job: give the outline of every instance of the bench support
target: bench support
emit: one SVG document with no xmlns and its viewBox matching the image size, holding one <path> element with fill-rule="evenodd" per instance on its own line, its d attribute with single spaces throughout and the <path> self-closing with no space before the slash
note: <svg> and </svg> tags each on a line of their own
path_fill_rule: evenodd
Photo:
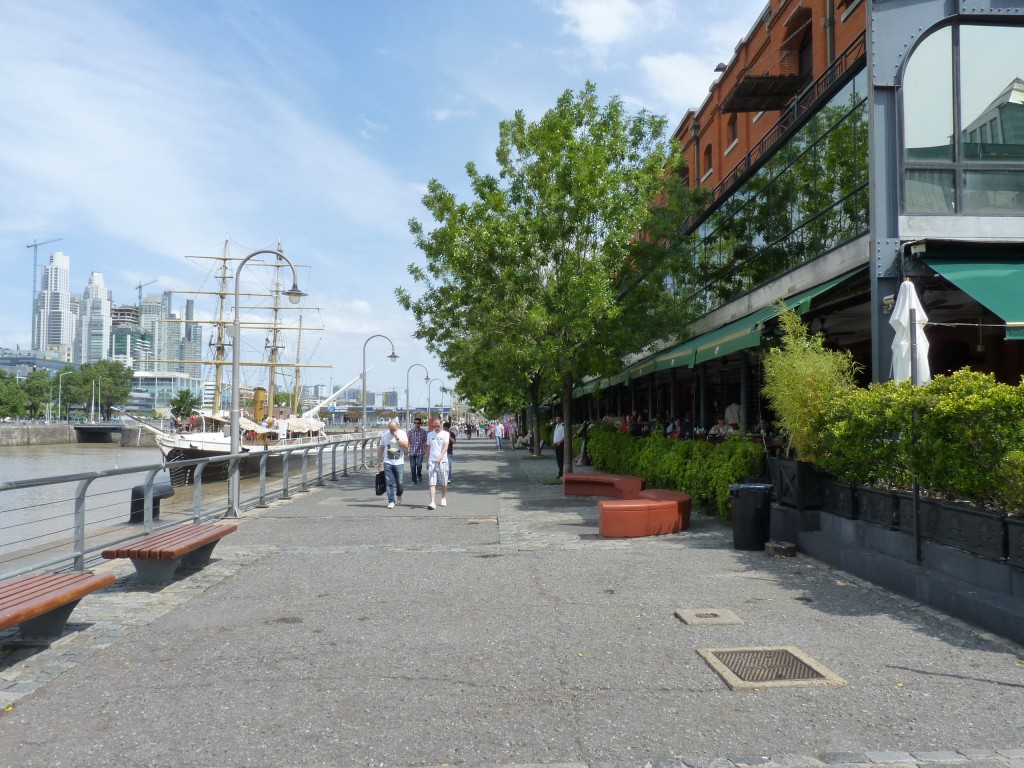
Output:
<svg viewBox="0 0 1024 768">
<path fill-rule="evenodd" d="M 3 643 L 8 646 L 21 647 L 46 647 L 61 637 L 71 614 L 81 600 L 77 600 L 65 604 L 37 617 L 23 621 L 18 626 L 19 636 Z"/>
</svg>

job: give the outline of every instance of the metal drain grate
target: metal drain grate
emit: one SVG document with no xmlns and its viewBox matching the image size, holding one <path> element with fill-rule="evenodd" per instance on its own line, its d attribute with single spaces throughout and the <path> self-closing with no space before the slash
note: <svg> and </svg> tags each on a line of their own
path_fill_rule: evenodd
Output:
<svg viewBox="0 0 1024 768">
<path fill-rule="evenodd" d="M 688 625 L 740 625 L 744 623 L 733 611 L 725 609 L 681 609 L 675 611 L 675 616 Z"/>
<path fill-rule="evenodd" d="M 805 685 L 845 685 L 846 681 L 795 647 L 767 648 L 697 649 L 699 653 L 732 690 L 743 689 Z"/>
</svg>

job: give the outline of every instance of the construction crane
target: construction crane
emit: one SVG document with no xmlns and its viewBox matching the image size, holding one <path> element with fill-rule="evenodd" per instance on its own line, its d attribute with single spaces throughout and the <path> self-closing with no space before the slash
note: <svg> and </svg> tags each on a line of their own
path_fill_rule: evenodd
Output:
<svg viewBox="0 0 1024 768">
<path fill-rule="evenodd" d="M 64 238 L 56 238 L 38 243 L 37 239 L 25 247 L 33 249 L 33 269 L 31 307 L 32 305 L 32 320 L 31 325 L 32 333 L 30 344 L 34 350 L 36 341 L 37 327 L 36 311 L 37 293 L 38 261 L 38 246 L 45 245 L 61 241 Z"/>
<path fill-rule="evenodd" d="M 147 286 L 157 282 L 157 280 L 152 280 L 145 283 L 141 282 L 136 286 L 138 293 L 138 306 L 141 311 L 141 307 L 143 299 L 142 289 Z"/>
</svg>

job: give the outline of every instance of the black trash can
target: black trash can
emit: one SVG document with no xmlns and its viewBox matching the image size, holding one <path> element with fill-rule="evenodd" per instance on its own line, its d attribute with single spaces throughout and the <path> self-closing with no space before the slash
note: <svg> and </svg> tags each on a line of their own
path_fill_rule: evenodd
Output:
<svg viewBox="0 0 1024 768">
<path fill-rule="evenodd" d="M 764 483 L 736 483 L 729 486 L 732 505 L 734 549 L 748 551 L 763 551 L 766 543 L 769 539 L 771 496 L 773 485 Z"/>
<path fill-rule="evenodd" d="M 144 523 L 145 505 L 145 485 L 133 486 L 131 491 L 130 514 L 129 523 Z M 159 519 L 160 507 L 160 499 L 172 497 L 174 491 L 171 483 L 153 483 L 153 520 Z"/>
</svg>

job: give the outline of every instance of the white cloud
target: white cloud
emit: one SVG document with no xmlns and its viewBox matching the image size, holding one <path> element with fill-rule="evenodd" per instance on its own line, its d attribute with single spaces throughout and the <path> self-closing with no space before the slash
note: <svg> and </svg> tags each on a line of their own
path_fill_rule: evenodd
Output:
<svg viewBox="0 0 1024 768">
<path fill-rule="evenodd" d="M 565 19 L 563 31 L 579 39 L 592 55 L 602 59 L 613 47 L 644 36 L 652 29 L 665 24 L 672 15 L 672 5 L 665 0 L 651 0 L 647 3 L 636 0 L 559 0 L 551 6 L 552 11 Z"/>
<path fill-rule="evenodd" d="M 713 79 L 708 61 L 687 53 L 679 52 L 660 56 L 642 56 L 639 61 L 639 65 L 643 72 L 647 87 L 672 114 L 682 115 L 687 109 L 699 107 L 707 96 L 709 86 Z"/>
</svg>

